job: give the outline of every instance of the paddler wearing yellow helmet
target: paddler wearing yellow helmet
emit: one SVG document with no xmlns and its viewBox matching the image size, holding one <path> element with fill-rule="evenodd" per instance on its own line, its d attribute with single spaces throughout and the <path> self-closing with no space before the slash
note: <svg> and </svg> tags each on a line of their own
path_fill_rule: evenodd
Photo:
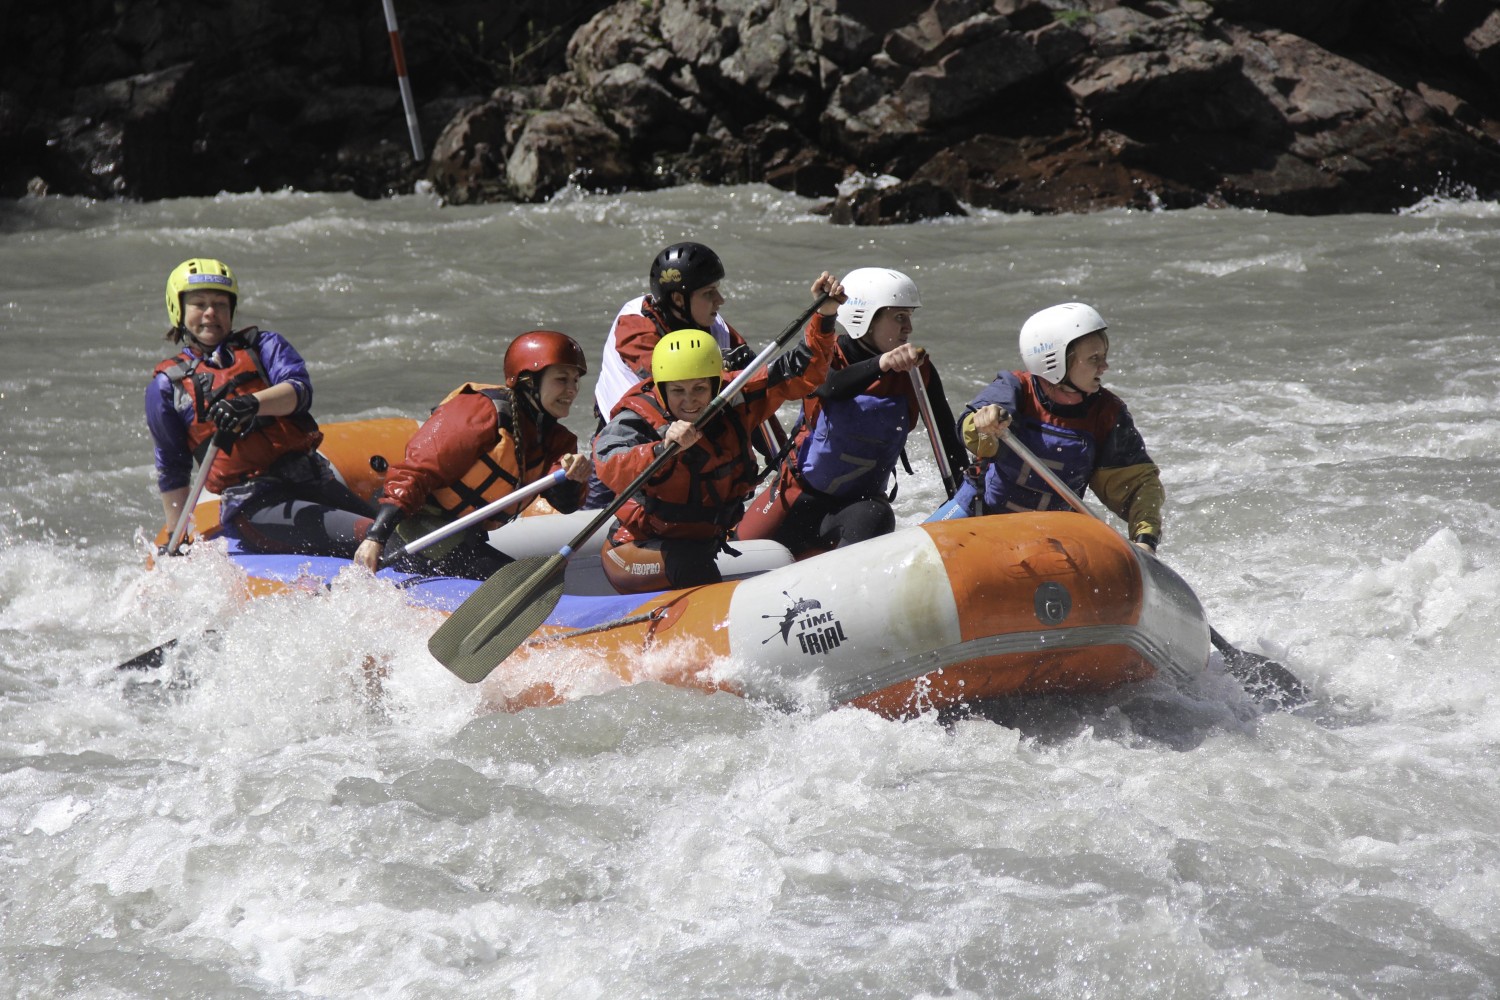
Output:
<svg viewBox="0 0 1500 1000">
<path fill-rule="evenodd" d="M 594 439 L 594 460 L 598 477 L 613 493 L 626 489 L 668 449 L 674 451 L 668 463 L 619 508 L 615 526 L 603 548 L 602 563 L 613 586 L 623 594 L 712 583 L 721 579 L 716 561 L 760 477 L 750 435 L 784 402 L 800 399 L 818 387 L 826 375 L 835 340 L 834 316 L 844 296 L 842 285 L 826 271 L 811 285 L 814 298 L 828 294 L 806 324 L 802 342 L 781 359 L 774 377 L 765 369 L 748 378 L 740 392 L 713 412 L 726 375 L 721 349 L 710 332 L 693 329 L 676 330 L 659 339 L 652 352 L 651 375 L 624 396 L 610 421 Z"/>
<path fill-rule="evenodd" d="M 219 522 L 250 551 L 351 556 L 373 520 L 374 506 L 342 485 L 317 449 L 323 437 L 309 411 L 314 390 L 303 358 L 282 334 L 252 326 L 232 326 L 242 296 L 238 280 L 227 264 L 215 258 L 193 257 L 170 270 L 164 291 L 170 327 L 165 337 L 181 350 L 157 365 L 145 393 L 146 420 L 153 441 L 158 490 L 168 528 L 186 528 L 184 514 L 205 490 L 220 495 Z"/>
</svg>

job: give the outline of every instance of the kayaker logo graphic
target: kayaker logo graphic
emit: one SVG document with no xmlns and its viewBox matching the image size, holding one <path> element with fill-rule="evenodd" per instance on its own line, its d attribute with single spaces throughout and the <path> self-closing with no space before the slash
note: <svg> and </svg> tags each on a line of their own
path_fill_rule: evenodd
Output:
<svg viewBox="0 0 1500 1000">
<path fill-rule="evenodd" d="M 761 642 L 765 645 L 779 634 L 786 645 L 790 647 L 790 635 L 797 634 L 799 651 L 805 654 L 823 653 L 835 648 L 847 640 L 842 624 L 832 612 L 823 612 L 821 603 L 815 599 L 792 598 L 788 592 L 782 591 L 790 603 L 782 615 L 762 614 L 763 618 L 780 618 L 778 629 Z"/>
</svg>

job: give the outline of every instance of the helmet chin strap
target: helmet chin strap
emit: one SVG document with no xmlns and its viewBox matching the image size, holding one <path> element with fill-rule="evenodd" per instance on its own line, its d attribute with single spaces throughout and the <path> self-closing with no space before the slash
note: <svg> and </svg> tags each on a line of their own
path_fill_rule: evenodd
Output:
<svg viewBox="0 0 1500 1000">
<path fill-rule="evenodd" d="M 206 357 L 213 353 L 212 349 L 199 340 L 184 324 L 179 324 L 177 328 L 188 343 L 202 355 Z"/>
<path fill-rule="evenodd" d="M 662 304 L 669 320 L 673 323 L 674 329 L 697 329 L 698 327 L 690 312 L 690 292 L 681 292 L 685 305 L 683 309 L 679 309 L 671 294 L 667 295 L 667 301 Z"/>
<path fill-rule="evenodd" d="M 1070 390 L 1077 393 L 1086 400 L 1091 395 L 1074 384 L 1070 378 L 1065 375 L 1056 385 L 1059 388 Z"/>
</svg>

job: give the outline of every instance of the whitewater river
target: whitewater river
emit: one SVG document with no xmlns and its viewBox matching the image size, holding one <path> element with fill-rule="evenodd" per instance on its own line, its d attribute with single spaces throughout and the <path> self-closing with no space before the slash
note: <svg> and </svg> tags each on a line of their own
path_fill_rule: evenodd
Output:
<svg viewBox="0 0 1500 1000">
<path fill-rule="evenodd" d="M 562 199 L 549 205 L 443 208 L 422 195 L 383 202 L 290 193 L 133 205 L 50 199 L 0 205 L 0 997 L 1136 998 L 1476 998 L 1500 995 L 1500 576 L 1499 205 L 1439 200 L 1403 215 L 1305 219 L 1226 210 L 1040 218 L 993 215 L 882 230 L 832 227 L 804 200 L 758 187 Z M 241 320 L 286 332 L 311 363 L 319 420 L 422 415 L 460 380 L 496 380 L 507 338 L 539 325 L 572 332 L 596 355 L 618 304 L 640 292 L 654 251 L 685 236 L 709 242 L 726 260 L 726 316 L 759 346 L 797 314 L 818 271 L 877 264 L 908 270 L 922 289 L 916 324 L 958 408 L 1001 367 L 1016 367 L 1016 330 L 1031 311 L 1068 299 L 1092 302 L 1112 325 L 1111 385 L 1130 404 L 1169 490 L 1163 556 L 1194 585 L 1218 630 L 1240 646 L 1279 657 L 1308 682 L 1314 701 L 1293 713 L 1266 713 L 1216 670 L 1184 692 L 1156 682 L 1096 700 L 995 706 L 980 719 L 895 721 L 808 702 L 800 712 L 652 684 L 623 689 L 590 664 L 557 663 L 559 684 L 582 696 L 562 708 L 493 715 L 425 651 L 435 621 L 377 582 L 348 576 L 329 595 L 243 602 L 232 566 L 210 546 L 148 572 L 144 545 L 161 521 L 141 393 L 165 346 L 164 276 L 186 256 L 222 256 L 241 278 Z M 903 524 L 920 520 L 941 491 L 924 441 L 896 503 Z M 210 628 L 220 643 L 185 642 L 156 681 L 113 669 L 142 648 Z M 372 654 L 390 668 L 381 694 L 366 690 L 360 666 Z"/>
</svg>

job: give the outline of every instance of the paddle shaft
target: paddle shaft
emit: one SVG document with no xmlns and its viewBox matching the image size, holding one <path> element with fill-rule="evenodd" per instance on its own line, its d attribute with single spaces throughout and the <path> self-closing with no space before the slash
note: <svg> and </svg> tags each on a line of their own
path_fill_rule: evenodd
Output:
<svg viewBox="0 0 1500 1000">
<path fill-rule="evenodd" d="M 694 429 L 703 427 L 721 411 L 754 375 L 800 333 L 813 314 L 829 297 L 824 292 L 794 321 L 717 395 L 693 424 Z M 679 446 L 668 441 L 662 451 L 639 476 L 628 485 L 566 545 L 557 553 L 566 560 L 574 550 L 593 534 L 644 486 L 677 451 Z"/>
<path fill-rule="evenodd" d="M 1082 499 L 1054 471 L 1049 468 L 1007 428 L 1001 431 L 1001 438 L 1021 460 L 1046 481 L 1048 485 L 1078 511 L 1101 520 L 1096 513 L 1086 506 Z"/>
<path fill-rule="evenodd" d="M 174 527 L 165 550 L 165 555 L 171 556 L 175 555 L 191 523 L 195 507 L 204 490 L 213 462 L 221 449 L 220 436 L 221 432 L 217 432 L 211 438 L 191 485 L 189 492 L 184 501 L 182 510 Z"/>
<path fill-rule="evenodd" d="M 219 430 L 210 440 L 194 478 L 164 552 L 168 556 L 175 555 L 191 522 L 196 505 L 204 490 L 211 467 L 221 448 L 221 437 L 227 433 Z M 146 670 L 160 666 L 165 653 L 181 641 L 181 637 L 176 637 L 115 666 L 116 670 Z"/>
<path fill-rule="evenodd" d="M 927 430 L 941 478 L 949 500 L 956 494 L 957 484 L 943 446 L 939 430 L 935 422 L 930 399 L 927 393 L 925 384 L 919 366 L 908 370 L 910 375 L 919 410 Z"/>
<path fill-rule="evenodd" d="M 510 493 L 449 523 L 442 526 L 383 556 L 382 562 L 388 562 L 406 553 L 418 553 L 478 522 L 485 520 L 507 507 L 529 500 L 554 487 L 562 484 L 566 479 L 566 471 L 559 469 L 547 476 Z"/>
</svg>

